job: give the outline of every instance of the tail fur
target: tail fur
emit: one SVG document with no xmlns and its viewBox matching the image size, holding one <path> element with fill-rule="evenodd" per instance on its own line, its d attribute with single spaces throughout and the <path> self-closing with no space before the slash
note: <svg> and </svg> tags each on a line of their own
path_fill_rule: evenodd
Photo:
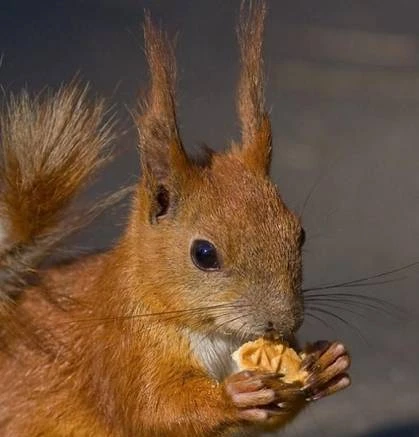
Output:
<svg viewBox="0 0 419 437">
<path fill-rule="evenodd" d="M 129 189 L 122 189 L 80 214 L 70 213 L 76 196 L 86 185 L 91 176 L 108 161 L 110 154 L 108 146 L 113 138 L 112 121 L 108 119 L 104 101 L 87 102 L 87 89 L 73 84 L 62 88 L 55 93 L 45 92 L 32 99 L 26 91 L 10 98 L 0 118 L 0 303 L 16 297 L 36 276 L 36 269 L 57 243 L 90 221 L 106 208 L 122 199 Z"/>
</svg>

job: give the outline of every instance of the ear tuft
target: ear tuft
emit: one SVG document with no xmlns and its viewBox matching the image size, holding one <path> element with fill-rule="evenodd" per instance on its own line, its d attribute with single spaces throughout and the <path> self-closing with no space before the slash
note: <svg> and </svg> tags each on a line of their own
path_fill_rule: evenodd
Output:
<svg viewBox="0 0 419 437">
<path fill-rule="evenodd" d="M 238 90 L 237 107 L 241 125 L 243 161 L 252 166 L 255 171 L 269 172 L 271 143 L 271 133 L 269 117 L 265 108 L 263 62 L 262 53 L 264 25 L 267 7 L 264 0 L 255 0 L 253 1 L 243 1 L 241 5 L 239 24 L 237 30 L 240 51 L 241 69 Z"/>
<path fill-rule="evenodd" d="M 154 221 L 167 215 L 173 201 L 188 171 L 189 161 L 182 145 L 177 126 L 175 102 L 176 74 L 176 63 L 172 39 L 160 28 L 154 25 L 148 13 L 146 13 L 144 25 L 145 52 L 150 74 L 149 87 L 145 97 L 139 104 L 140 110 L 137 121 L 139 134 L 139 144 L 144 185 L 149 194 L 151 209 L 150 214 Z"/>
</svg>

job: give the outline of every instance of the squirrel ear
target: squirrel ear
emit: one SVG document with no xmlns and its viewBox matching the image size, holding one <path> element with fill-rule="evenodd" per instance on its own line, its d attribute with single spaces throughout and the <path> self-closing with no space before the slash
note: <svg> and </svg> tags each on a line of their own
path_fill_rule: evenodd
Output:
<svg viewBox="0 0 419 437">
<path fill-rule="evenodd" d="M 137 120 L 139 135 L 139 147 L 141 155 L 143 186 L 148 193 L 151 208 L 150 215 L 153 220 L 166 215 L 176 198 L 182 183 L 186 178 L 190 167 L 188 158 L 182 145 L 177 126 L 175 105 L 176 66 L 174 48 L 165 32 L 153 25 L 149 14 L 146 14 L 144 26 L 145 51 L 150 73 L 150 85 L 145 99 L 140 104 L 140 112 Z"/>
<path fill-rule="evenodd" d="M 240 17 L 237 32 L 240 51 L 241 70 L 238 88 L 237 107 L 241 126 L 242 136 L 241 148 L 234 147 L 233 153 L 237 153 L 243 161 L 247 165 L 257 172 L 268 173 L 271 160 L 271 129 L 269 117 L 265 108 L 264 89 L 264 80 L 262 50 L 263 40 L 264 22 L 266 14 L 266 4 L 264 0 L 256 0 L 252 2 L 241 2 Z"/>
</svg>

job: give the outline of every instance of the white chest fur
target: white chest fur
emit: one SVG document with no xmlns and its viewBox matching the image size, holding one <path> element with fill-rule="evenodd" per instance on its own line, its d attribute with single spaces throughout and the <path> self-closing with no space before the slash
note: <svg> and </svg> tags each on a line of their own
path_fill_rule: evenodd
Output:
<svg viewBox="0 0 419 437">
<path fill-rule="evenodd" d="M 221 382 L 225 377 L 238 370 L 234 361 L 232 360 L 231 355 L 234 351 L 240 347 L 241 343 L 239 340 L 232 336 L 214 335 L 208 335 L 191 332 L 189 334 L 191 351 L 201 363 L 211 377 Z"/>
<path fill-rule="evenodd" d="M 206 370 L 210 376 L 220 382 L 233 373 L 238 371 L 238 367 L 231 357 L 232 353 L 240 347 L 243 343 L 243 339 L 239 340 L 232 336 L 214 335 L 210 336 L 189 331 L 188 335 L 190 342 L 191 351 Z M 256 437 L 261 434 L 253 428 L 239 430 L 231 437 Z"/>
</svg>

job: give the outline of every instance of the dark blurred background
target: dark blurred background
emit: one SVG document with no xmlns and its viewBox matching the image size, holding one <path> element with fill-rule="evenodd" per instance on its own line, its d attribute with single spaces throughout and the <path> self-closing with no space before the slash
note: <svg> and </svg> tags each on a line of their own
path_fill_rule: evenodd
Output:
<svg viewBox="0 0 419 437">
<path fill-rule="evenodd" d="M 349 281 L 394 269 L 419 260 L 419 1 L 413 0 L 270 0 L 266 36 L 265 56 L 268 82 L 267 99 L 271 111 L 275 146 L 272 174 L 289 206 L 302 214 L 308 238 L 305 254 L 305 283 L 307 287 Z M 180 122 L 186 146 L 191 150 L 204 141 L 216 149 L 226 147 L 239 132 L 234 110 L 235 83 L 238 71 L 234 27 L 240 2 L 216 0 L 98 0 L 36 1 L 2 0 L 0 4 L 0 51 L 3 55 L 0 80 L 5 92 L 16 91 L 23 86 L 34 92 L 70 81 L 77 72 L 80 78 L 91 83 L 92 94 L 107 96 L 119 115 L 121 135 L 116 148 L 118 155 L 89 195 L 106 192 L 136 179 L 138 171 L 135 131 L 129 113 L 147 77 L 142 51 L 140 24 L 145 7 L 174 34 L 178 32 Z M 302 339 L 341 338 L 353 352 L 353 386 L 347 391 L 314 405 L 284 432 L 284 436 L 419 437 L 418 303 L 419 268 L 412 268 L 380 278 L 391 282 L 334 289 L 324 291 L 330 299 L 316 306 L 333 314 L 313 313 L 323 321 L 308 318 L 301 334 Z M 80 251 L 108 245 L 120 233 L 126 214 L 124 210 L 107 216 L 72 243 Z M 354 294 L 381 299 L 384 303 L 365 299 Z M 387 308 L 390 303 L 402 308 L 403 312 Z"/>
</svg>

